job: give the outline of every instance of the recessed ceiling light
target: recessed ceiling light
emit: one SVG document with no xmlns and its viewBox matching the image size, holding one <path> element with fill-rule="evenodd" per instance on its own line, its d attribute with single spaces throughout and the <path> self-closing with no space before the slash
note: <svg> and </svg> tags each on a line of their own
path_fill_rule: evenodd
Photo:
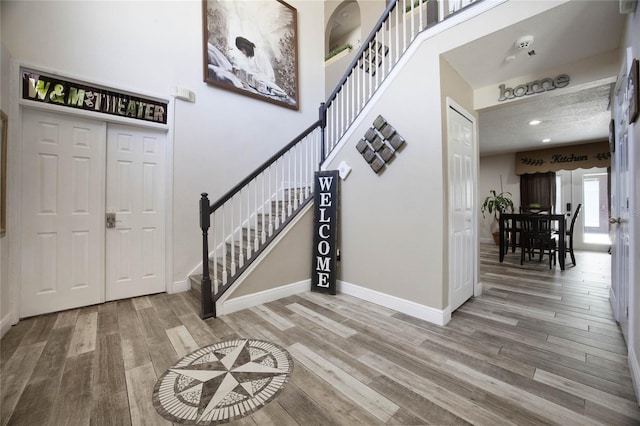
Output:
<svg viewBox="0 0 640 426">
<path fill-rule="evenodd" d="M 542 121 L 536 119 L 531 121 L 530 120 L 529 125 L 534 126 L 540 124 L 541 122 Z"/>
<path fill-rule="evenodd" d="M 551 141 L 551 139 L 547 138 L 546 138 L 541 141 L 544 143 L 552 142 Z"/>
</svg>

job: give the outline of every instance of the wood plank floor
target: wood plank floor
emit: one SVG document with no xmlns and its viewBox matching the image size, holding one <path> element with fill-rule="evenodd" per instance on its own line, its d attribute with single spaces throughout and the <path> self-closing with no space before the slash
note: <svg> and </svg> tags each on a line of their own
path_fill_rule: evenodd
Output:
<svg viewBox="0 0 640 426">
<path fill-rule="evenodd" d="M 346 295 L 328 296 L 305 293 L 204 322 L 197 317 L 198 301 L 188 293 L 172 295 L 160 294 L 21 320 L 0 341 L 0 425 L 36 425 L 169 424 L 152 406 L 152 391 L 157 378 L 182 357 L 200 347 L 235 338 L 251 338 L 274 342 L 287 350 L 294 360 L 293 374 L 281 393 L 263 408 L 231 424 L 252 425 L 420 425 L 424 424 L 535 425 L 639 425 L 640 416 L 627 364 L 626 347 L 609 305 L 610 256 L 602 253 L 577 252 L 578 266 L 563 271 L 533 262 L 520 267 L 518 254 L 509 254 L 503 264 L 498 263 L 496 246 L 483 244 L 481 251 L 482 296 L 471 300 L 454 313 L 448 326 L 440 327 Z"/>
</svg>

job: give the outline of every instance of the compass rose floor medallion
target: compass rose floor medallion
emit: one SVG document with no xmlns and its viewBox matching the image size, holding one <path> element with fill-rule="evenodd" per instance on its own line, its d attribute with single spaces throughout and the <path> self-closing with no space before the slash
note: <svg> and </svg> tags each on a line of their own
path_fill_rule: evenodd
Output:
<svg viewBox="0 0 640 426">
<path fill-rule="evenodd" d="M 243 417 L 261 408 L 276 397 L 283 388 L 293 370 L 293 362 L 288 352 L 279 346 L 269 342 L 251 339 L 238 339 L 217 343 L 200 349 L 186 356 L 165 372 L 157 381 L 153 393 L 153 403 L 157 411 L 165 418 L 172 422 L 182 424 L 207 425 L 226 423 Z"/>
</svg>

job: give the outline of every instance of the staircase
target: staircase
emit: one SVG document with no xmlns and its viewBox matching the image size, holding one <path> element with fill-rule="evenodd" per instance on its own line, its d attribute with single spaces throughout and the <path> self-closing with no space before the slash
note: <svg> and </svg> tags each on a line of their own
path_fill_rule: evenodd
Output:
<svg viewBox="0 0 640 426">
<path fill-rule="evenodd" d="M 277 235 L 295 216 L 299 211 L 311 201 L 313 195 L 310 186 L 300 188 L 288 189 L 283 190 L 281 199 L 272 201 L 270 206 L 264 213 L 260 212 L 250 224 L 245 223 L 237 232 L 234 238 L 228 238 L 222 247 L 209 257 L 208 264 L 214 292 L 219 291 L 221 287 L 230 287 L 249 265 L 251 260 L 262 252 Z M 200 299 L 201 297 L 201 286 L 203 274 L 197 274 L 189 276 L 191 291 Z"/>
<path fill-rule="evenodd" d="M 287 225 L 313 198 L 312 184 L 314 175 L 338 144 L 412 43 L 421 32 L 474 3 L 474 0 L 392 0 L 376 24 L 326 103 L 322 103 L 319 109 L 319 119 L 286 146 L 214 203 L 210 204 L 207 193 L 203 193 L 200 202 L 200 227 L 203 235 L 202 254 L 202 273 L 190 277 L 191 289 L 201 300 L 201 318 L 207 318 L 216 316 L 216 302 Z"/>
</svg>

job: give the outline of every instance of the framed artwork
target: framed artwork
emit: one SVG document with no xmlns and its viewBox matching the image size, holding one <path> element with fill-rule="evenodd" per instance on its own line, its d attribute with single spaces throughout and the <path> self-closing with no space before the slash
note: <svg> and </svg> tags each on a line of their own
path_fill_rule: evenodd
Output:
<svg viewBox="0 0 640 426">
<path fill-rule="evenodd" d="M 639 75 L 639 63 L 638 59 L 634 59 L 631 67 L 629 73 L 627 89 L 629 105 L 629 123 L 635 122 L 638 117 L 640 105 L 639 104 L 638 83 Z"/>
<path fill-rule="evenodd" d="M 0 236 L 5 234 L 6 230 L 6 194 L 7 190 L 6 186 L 7 174 L 7 154 L 8 120 L 6 114 L 0 110 L 0 137 L 1 141 L 0 148 Z"/>
<path fill-rule="evenodd" d="M 203 12 L 203 62 L 204 82 L 214 86 L 295 110 L 299 109 L 297 26 L 297 10 L 281 0 L 250 1 L 234 0 L 202 0 Z"/>
</svg>

